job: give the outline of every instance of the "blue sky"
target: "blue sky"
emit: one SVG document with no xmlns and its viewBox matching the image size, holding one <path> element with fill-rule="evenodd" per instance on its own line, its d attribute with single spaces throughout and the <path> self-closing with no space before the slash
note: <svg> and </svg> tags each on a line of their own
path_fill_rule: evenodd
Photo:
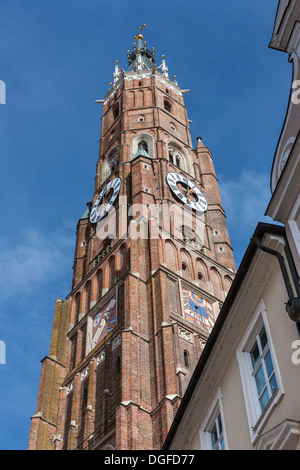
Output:
<svg viewBox="0 0 300 470">
<path fill-rule="evenodd" d="M 6 105 L 0 105 L 0 203 L 2 218 L 0 237 L 0 338 L 6 344 L 6 364 L 0 365 L 0 449 L 27 449 L 31 416 L 35 411 L 42 359 L 49 351 L 55 298 L 66 298 L 71 286 L 76 225 L 93 193 L 101 120 L 101 107 L 93 101 L 103 98 L 112 80 L 115 60 L 126 70 L 127 64 L 127 49 L 131 50 L 139 26 L 146 22 L 144 37 L 149 48 L 155 47 L 157 64 L 165 56 L 171 78 L 175 74 L 182 89 L 192 89 L 185 97 L 194 146 L 198 135 L 212 152 L 237 265 L 239 264 L 258 220 L 262 220 L 270 195 L 269 187 L 271 165 L 287 107 L 292 70 L 286 55 L 268 48 L 271 37 L 278 0 L 242 2 L 238 0 L 153 0 L 149 3 L 134 0 L 109 2 L 100 0 L 25 0 L 0 0 L 0 79 L 6 83 Z"/>
</svg>

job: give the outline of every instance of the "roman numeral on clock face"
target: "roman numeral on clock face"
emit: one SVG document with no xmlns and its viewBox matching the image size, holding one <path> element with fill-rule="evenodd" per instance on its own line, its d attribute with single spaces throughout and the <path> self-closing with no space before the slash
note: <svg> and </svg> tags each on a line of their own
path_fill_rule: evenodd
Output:
<svg viewBox="0 0 300 470">
<path fill-rule="evenodd" d="M 100 193 L 98 197 L 95 202 L 90 214 L 90 223 L 96 223 L 100 220 L 106 215 L 116 199 L 120 190 L 121 184 L 121 179 L 118 177 L 110 181 Z M 110 189 L 113 189 L 113 192 L 109 200 L 103 201 L 104 195 L 109 195 L 108 193 Z M 98 212 L 98 208 L 102 203 L 106 203 L 104 210 Z"/>
<path fill-rule="evenodd" d="M 200 212 L 205 212 L 207 209 L 207 202 L 204 196 L 196 186 L 189 180 L 185 177 L 179 174 L 174 172 L 169 172 L 166 179 L 171 190 L 175 195 L 177 197 L 185 204 L 189 205 L 193 209 Z M 177 183 L 183 183 L 188 189 L 187 193 L 192 192 L 194 197 L 198 200 L 195 201 L 191 201 L 191 198 L 183 195 L 177 186 Z"/>
<path fill-rule="evenodd" d="M 179 190 L 178 189 L 177 186 L 172 183 L 169 184 L 169 185 L 171 189 L 175 192 Z"/>
</svg>

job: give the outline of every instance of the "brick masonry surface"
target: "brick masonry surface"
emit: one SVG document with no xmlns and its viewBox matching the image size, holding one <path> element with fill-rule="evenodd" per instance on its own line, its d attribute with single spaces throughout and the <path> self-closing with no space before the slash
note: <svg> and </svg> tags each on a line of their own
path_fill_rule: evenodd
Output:
<svg viewBox="0 0 300 470">
<path fill-rule="evenodd" d="M 158 71 L 138 78 L 123 78 L 120 85 L 103 106 L 102 126 L 93 200 L 92 205 L 106 184 L 115 177 L 121 177 L 121 189 L 114 206 L 116 217 L 116 238 L 98 239 L 95 226 L 86 217 L 78 221 L 73 271 L 72 291 L 65 300 L 56 300 L 51 342 L 49 355 L 43 360 L 36 412 L 32 418 L 29 449 L 160 449 L 171 425 L 194 368 L 200 356 L 209 333 L 187 319 L 184 314 L 183 288 L 200 296 L 212 305 L 216 316 L 234 277 L 235 267 L 223 208 L 211 153 L 199 138 L 196 149 L 192 148 L 188 119 L 182 93 L 162 79 Z M 201 248 L 195 245 L 193 239 L 177 237 L 175 223 L 161 216 L 149 223 L 150 234 L 158 225 L 161 236 L 150 238 L 123 236 L 130 226 L 142 231 L 148 217 L 147 208 L 152 205 L 180 206 L 180 202 L 167 186 L 166 177 L 169 171 L 180 173 L 194 183 L 206 197 L 208 204 Z M 96 345 L 92 343 L 93 318 L 115 297 L 116 301 L 115 322 L 106 335 Z M 148 154 L 134 158 L 133 149 L 138 149 L 138 142 L 142 142 Z M 128 216 L 127 209 L 134 204 L 139 204 L 140 211 Z M 192 216 L 190 230 L 195 221 Z"/>
</svg>

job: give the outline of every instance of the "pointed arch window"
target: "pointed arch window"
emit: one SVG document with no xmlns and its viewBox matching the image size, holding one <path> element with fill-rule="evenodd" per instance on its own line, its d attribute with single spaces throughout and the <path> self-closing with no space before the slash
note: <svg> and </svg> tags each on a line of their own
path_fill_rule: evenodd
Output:
<svg viewBox="0 0 300 470">
<path fill-rule="evenodd" d="M 86 313 L 90 310 L 91 306 L 92 294 L 92 288 L 91 281 L 88 281 L 85 286 L 85 297 L 86 295 L 85 302 L 85 313 Z"/>
<path fill-rule="evenodd" d="M 109 260 L 109 286 L 112 287 L 114 285 L 115 281 L 116 272 L 115 271 L 115 257 L 113 256 L 111 256 Z"/>
<path fill-rule="evenodd" d="M 121 360 L 120 356 L 117 357 L 116 366 L 116 373 L 119 374 L 121 373 Z"/>
<path fill-rule="evenodd" d="M 118 166 L 118 153 L 116 153 L 111 159 L 109 163 L 110 169 L 112 173 Z"/>
<path fill-rule="evenodd" d="M 168 152 L 169 160 L 172 164 L 185 171 L 185 164 L 183 155 L 174 147 L 169 147 Z"/>
<path fill-rule="evenodd" d="M 119 103 L 116 103 L 113 107 L 113 116 L 115 120 L 119 115 Z"/>
<path fill-rule="evenodd" d="M 102 169 L 101 180 L 101 184 L 116 170 L 119 164 L 119 147 L 115 147 L 109 154 L 109 155 L 104 158 Z"/>
<path fill-rule="evenodd" d="M 172 111 L 172 107 L 169 101 L 165 100 L 164 101 L 164 108 L 167 112 L 171 113 Z"/>
<path fill-rule="evenodd" d="M 141 144 L 147 153 L 150 158 L 154 158 L 154 146 L 153 139 L 152 135 L 144 133 L 139 133 L 134 137 L 132 141 L 131 154 L 131 159 L 135 159 L 134 158 L 137 153 L 139 149 Z"/>
<path fill-rule="evenodd" d="M 97 298 L 98 302 L 100 300 L 102 296 L 103 282 L 103 274 L 102 269 L 99 269 L 97 272 L 96 276 L 97 284 Z"/>
<path fill-rule="evenodd" d="M 190 363 L 189 354 L 187 350 L 184 350 L 184 365 L 186 369 L 189 369 L 190 367 Z"/>
<path fill-rule="evenodd" d="M 78 292 L 75 297 L 75 322 L 77 323 L 79 320 L 80 309 L 81 303 L 81 296 L 80 292 Z"/>
<path fill-rule="evenodd" d="M 188 271 L 188 265 L 187 264 L 183 262 L 182 265 L 182 270 L 184 271 Z"/>
</svg>

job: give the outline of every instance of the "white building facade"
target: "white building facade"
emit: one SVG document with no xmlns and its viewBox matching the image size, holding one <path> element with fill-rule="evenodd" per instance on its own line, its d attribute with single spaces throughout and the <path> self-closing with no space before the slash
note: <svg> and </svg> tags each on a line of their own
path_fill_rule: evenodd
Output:
<svg viewBox="0 0 300 470">
<path fill-rule="evenodd" d="M 288 54 L 288 60 L 292 63 L 293 69 L 292 82 L 286 114 L 274 159 L 271 175 L 271 185 L 272 197 L 266 212 L 272 219 L 285 225 L 287 237 L 299 278 L 300 274 L 300 184 L 299 180 L 300 168 L 300 137 L 299 133 L 300 127 L 300 4 L 299 0 L 281 0 L 278 5 L 277 13 L 270 47 Z"/>
<path fill-rule="evenodd" d="M 300 450 L 300 412 L 299 401 L 300 379 L 300 290 L 299 286 L 300 266 L 300 60 L 300 0 L 280 0 L 278 6 L 270 47 L 286 52 L 293 65 L 293 79 L 287 111 L 275 154 L 271 175 L 271 199 L 265 214 L 283 225 L 259 223 L 255 231 L 215 325 L 194 373 L 164 445 L 164 450 Z"/>
</svg>

